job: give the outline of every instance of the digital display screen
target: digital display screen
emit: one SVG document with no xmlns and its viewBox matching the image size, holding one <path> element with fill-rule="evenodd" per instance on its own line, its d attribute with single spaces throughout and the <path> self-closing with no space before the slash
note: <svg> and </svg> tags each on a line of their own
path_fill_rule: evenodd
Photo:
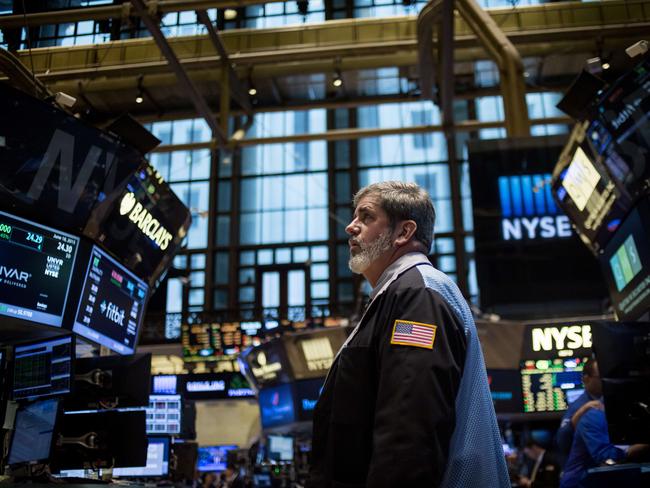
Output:
<svg viewBox="0 0 650 488">
<path fill-rule="evenodd" d="M 103 201 L 95 207 L 84 233 L 109 249 L 121 262 L 151 285 L 155 284 L 160 276 L 167 270 L 187 233 L 191 219 L 189 209 L 183 204 L 156 170 L 150 164 L 145 164 L 129 179 L 124 190 L 116 199 Z"/>
<path fill-rule="evenodd" d="M 290 423 L 296 421 L 292 391 L 290 383 L 274 387 L 262 389 L 259 393 L 259 405 L 261 413 L 261 418 L 262 426 L 266 428 Z"/>
<path fill-rule="evenodd" d="M 595 105 L 594 118 L 589 128 L 588 136 L 593 145 L 604 158 L 607 166 L 615 178 L 621 182 L 633 195 L 643 190 L 644 184 L 650 177 L 650 149 L 648 141 L 650 141 L 650 59 L 646 55 L 644 60 L 610 86 L 602 95 Z"/>
<path fill-rule="evenodd" d="M 180 395 L 150 395 L 150 399 L 149 406 L 146 410 L 146 430 L 147 434 L 179 434 L 181 430 L 181 426 L 182 404 Z"/>
<path fill-rule="evenodd" d="M 606 292 L 598 265 L 573 228 L 569 217 L 553 197 L 553 170 L 567 142 L 566 136 L 481 140 L 468 142 L 468 152 L 474 222 L 477 277 L 480 293 L 481 308 L 506 316 L 526 307 L 538 309 L 541 303 L 571 307 L 572 313 L 600 312 Z M 589 207 L 588 199 L 593 197 L 594 174 L 583 165 L 584 161 L 579 157 L 571 173 L 571 190 L 586 212 Z M 558 270 L 571 270 L 571 280 L 558 280 Z M 596 188 L 602 183 L 600 178 L 596 183 Z M 567 188 L 559 186 L 569 196 Z"/>
<path fill-rule="evenodd" d="M 29 344 L 15 346 L 13 394 L 14 400 L 23 399 L 31 399 L 41 396 L 66 394 L 70 392 L 73 357 L 74 352 L 72 335 L 62 338 L 47 340 Z"/>
<path fill-rule="evenodd" d="M 128 179 L 142 163 L 142 157 L 135 149 L 124 143 L 113 134 L 105 132 L 89 125 L 65 111 L 3 83 L 0 87 L 0 169 L 0 208 L 17 208 L 19 214 L 36 219 L 50 225 L 77 233 L 83 229 L 96 202 L 108 198 L 114 193 L 121 193 Z"/>
<path fill-rule="evenodd" d="M 324 378 L 319 379 L 303 380 L 294 383 L 297 415 L 298 420 L 305 421 L 313 420 L 314 410 L 321 393 L 324 382 Z"/>
<path fill-rule="evenodd" d="M 82 293 L 73 328 L 74 332 L 88 339 L 103 345 L 120 354 L 130 354 L 134 352 L 140 326 L 144 313 L 148 290 L 147 285 L 97 246 L 93 246 L 86 274 Z"/>
<path fill-rule="evenodd" d="M 280 461 L 292 461 L 294 456 L 294 439 L 291 437 L 271 435 L 268 438 L 268 454 L 269 460 Z"/>
<path fill-rule="evenodd" d="M 631 205 L 630 197 L 615 180 L 602 162 L 602 158 L 584 138 L 585 123 L 576 125 L 572 133 L 570 141 L 562 152 L 553 174 L 553 191 L 560 206 L 567 214 L 576 228 L 584 243 L 596 254 L 604 247 L 611 238 Z"/>
<path fill-rule="evenodd" d="M 178 378 L 177 375 L 157 375 L 152 377 L 153 379 L 153 385 L 152 392 L 155 394 L 162 394 L 173 395 L 177 393 L 177 382 Z"/>
<path fill-rule="evenodd" d="M 582 381 L 582 372 L 584 365 L 588 358 L 558 358 L 550 360 L 546 359 L 526 360 L 521 363 L 521 382 L 523 394 L 523 412 L 544 412 L 563 411 L 567 409 L 569 404 L 584 392 Z"/>
<path fill-rule="evenodd" d="M 253 338 L 242 330 L 239 322 L 227 322 L 223 323 L 182 324 L 181 333 L 183 348 L 183 356 L 185 361 L 205 361 L 229 358 L 235 358 L 236 354 L 243 349 L 253 345 Z"/>
<path fill-rule="evenodd" d="M 236 449 L 239 446 L 233 445 L 223 445 L 221 446 L 200 446 L 198 449 L 198 460 L 197 469 L 202 472 L 209 471 L 220 472 L 225 470 L 227 466 L 227 455 L 229 451 Z"/>
<path fill-rule="evenodd" d="M 8 465 L 45 460 L 49 458 L 51 450 L 59 403 L 58 398 L 39 401 L 21 406 L 16 413 L 15 428 L 8 458 Z"/>
<path fill-rule="evenodd" d="M 160 437 L 148 437 L 148 444 L 146 465 L 142 467 L 114 468 L 112 474 L 118 477 L 155 477 L 166 476 L 169 471 L 169 462 L 170 438 Z"/>
<path fill-rule="evenodd" d="M 515 370 L 499 369 L 488 369 L 487 374 L 490 391 L 496 413 L 518 413 L 522 411 L 522 400 L 521 377 L 519 371 Z"/>
<path fill-rule="evenodd" d="M 72 272 L 79 242 L 79 238 L 0 211 L 0 315 L 8 316 L 52 326 L 60 327 L 66 304 Z"/>
<path fill-rule="evenodd" d="M 608 244 L 599 258 L 617 317 L 621 320 L 635 320 L 650 309 L 650 239 L 647 232 L 650 227 L 650 202 L 646 199 L 640 201 L 621 224 L 616 234 Z"/>
</svg>

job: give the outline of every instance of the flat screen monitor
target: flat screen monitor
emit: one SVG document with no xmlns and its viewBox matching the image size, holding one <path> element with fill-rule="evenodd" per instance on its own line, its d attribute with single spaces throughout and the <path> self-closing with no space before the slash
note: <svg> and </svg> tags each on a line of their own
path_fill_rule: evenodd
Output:
<svg viewBox="0 0 650 488">
<path fill-rule="evenodd" d="M 149 407 L 146 409 L 147 417 L 147 421 L 146 428 L 147 434 L 179 434 L 181 431 L 182 409 L 181 395 L 150 395 Z"/>
<path fill-rule="evenodd" d="M 610 174 L 603 162 L 601 156 L 597 154 L 589 142 L 584 136 L 586 122 L 575 126 L 568 144 L 562 152 L 553 172 L 552 185 L 554 195 L 559 205 L 570 219 L 579 235 L 592 252 L 597 255 L 612 237 L 631 205 L 631 199 L 627 193 Z"/>
<path fill-rule="evenodd" d="M 608 294 L 601 278 L 597 262 L 572 229 L 569 217 L 558 206 L 551 192 L 552 171 L 567 141 L 565 136 L 469 141 L 468 146 L 469 169 L 471 182 L 476 252 L 476 268 L 481 307 L 485 311 L 492 311 L 511 318 L 524 317 L 530 319 L 532 314 L 541 315 L 551 308 L 577 314 L 602 312 L 602 300 Z M 571 270 L 571 280 L 564 279 L 565 270 Z"/>
<path fill-rule="evenodd" d="M 152 377 L 153 385 L 152 390 L 152 394 L 173 395 L 177 393 L 177 389 L 178 375 L 156 375 Z"/>
<path fill-rule="evenodd" d="M 309 421 L 313 420 L 314 411 L 322 390 L 324 382 L 324 378 L 317 379 L 313 379 L 296 381 L 294 384 L 296 410 L 297 412 L 297 419 L 303 421 Z"/>
<path fill-rule="evenodd" d="M 510 370 L 506 369 L 488 369 L 487 372 L 489 387 L 496 414 L 517 413 L 522 412 L 522 398 L 521 379 L 519 371 L 514 369 Z"/>
<path fill-rule="evenodd" d="M 609 86 L 601 95 L 593 108 L 593 118 L 588 130 L 588 137 L 594 146 L 603 157 L 606 165 L 614 177 L 634 196 L 643 191 L 650 177 L 650 56 L 646 54 L 636 66 Z"/>
<path fill-rule="evenodd" d="M 603 386 L 603 393 L 610 438 L 613 442 L 623 444 L 646 443 L 650 442 L 650 413 L 647 407 L 650 403 L 650 322 L 596 322 L 593 326 L 593 345 Z"/>
<path fill-rule="evenodd" d="M 169 463 L 170 441 L 170 437 L 153 437 L 149 436 L 148 441 L 147 456 L 146 465 L 141 467 L 121 468 L 117 468 L 113 469 L 113 475 L 119 477 L 159 477 L 166 476 L 169 471 Z"/>
<path fill-rule="evenodd" d="M 110 197 L 112 193 L 121 191 L 129 178 L 142 163 L 142 156 L 134 149 L 110 133 L 95 128 L 65 111 L 3 83 L 0 87 L 0 133 L 2 137 L 0 148 L 0 208 L 16 208 L 20 214 L 75 233 L 83 229 L 96 202 Z"/>
<path fill-rule="evenodd" d="M 74 339 L 72 335 L 59 338 L 38 341 L 14 346 L 14 353 L 13 396 L 14 400 L 25 399 L 33 399 L 39 397 L 53 395 L 62 395 L 70 392 L 72 380 L 72 370 L 74 354 Z"/>
<path fill-rule="evenodd" d="M 550 412 L 566 410 L 571 403 L 585 391 L 582 382 L 582 372 L 584 365 L 588 358 L 558 358 L 554 359 L 542 359 L 522 361 L 520 370 L 523 395 L 523 409 L 524 413 L 535 412 Z"/>
<path fill-rule="evenodd" d="M 292 437 L 273 435 L 268 435 L 268 454 L 269 460 L 276 461 L 292 461 L 294 457 L 294 440 Z"/>
<path fill-rule="evenodd" d="M 59 399 L 46 399 L 23 405 L 16 412 L 15 428 L 9 452 L 8 464 L 11 465 L 49 460 L 53 445 L 53 439 L 59 407 Z"/>
<path fill-rule="evenodd" d="M 144 314 L 148 290 L 148 285 L 97 246 L 93 246 L 85 276 L 83 287 L 73 326 L 73 331 L 85 338 L 105 346 L 120 354 L 132 354 L 135 349 L 139 330 Z"/>
<path fill-rule="evenodd" d="M 200 446 L 198 449 L 198 462 L 197 469 L 202 472 L 209 471 L 214 471 L 218 472 L 226 470 L 227 465 L 227 460 L 228 452 L 239 447 L 235 445 L 218 445 L 216 446 Z"/>
<path fill-rule="evenodd" d="M 293 395 L 291 384 L 282 384 L 282 385 L 262 389 L 259 393 L 259 403 L 261 415 L 261 421 L 263 428 L 267 428 L 291 423 L 295 422 L 296 418 Z"/>
<path fill-rule="evenodd" d="M 638 202 L 621 224 L 616 234 L 605 248 L 599 259 L 604 276 L 617 317 L 621 320 L 634 320 L 647 313 L 650 307 L 650 200 L 647 198 Z"/>
<path fill-rule="evenodd" d="M 73 269 L 79 242 L 79 238 L 39 224 L 0 211 L 0 315 L 57 327 L 61 327 Z"/>
<path fill-rule="evenodd" d="M 154 288 L 158 280 L 169 267 L 174 256 L 178 251 L 189 229 L 191 220 L 189 209 L 184 205 L 157 171 L 147 163 L 137 170 L 128 181 L 121 194 L 116 199 L 103 201 L 95 207 L 84 233 L 110 250 L 120 261 Z"/>
</svg>

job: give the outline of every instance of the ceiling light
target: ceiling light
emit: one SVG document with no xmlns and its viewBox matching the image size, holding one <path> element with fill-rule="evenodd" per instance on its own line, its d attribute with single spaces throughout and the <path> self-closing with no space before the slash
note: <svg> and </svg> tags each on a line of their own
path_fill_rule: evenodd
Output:
<svg viewBox="0 0 650 488">
<path fill-rule="evenodd" d="M 224 12 L 224 19 L 227 20 L 233 20 L 237 18 L 237 14 L 238 16 L 237 10 L 233 9 L 225 9 Z"/>
<path fill-rule="evenodd" d="M 343 82 L 340 70 L 337 69 L 334 76 L 332 81 L 332 85 L 337 88 L 342 86 Z"/>
<path fill-rule="evenodd" d="M 143 103 L 144 99 L 142 94 L 143 93 L 139 92 L 135 99 L 135 101 L 138 105 L 139 104 Z"/>
<path fill-rule="evenodd" d="M 143 75 L 138 76 L 137 84 L 138 92 L 134 101 L 138 104 L 139 104 L 143 103 L 144 99 L 143 80 Z"/>
<path fill-rule="evenodd" d="M 251 96 L 255 96 L 257 93 L 257 91 L 255 87 L 254 86 L 250 86 L 250 88 L 248 90 L 248 94 Z"/>
<path fill-rule="evenodd" d="M 610 64 L 606 62 L 602 64 L 602 69 L 606 70 L 610 68 Z"/>
</svg>

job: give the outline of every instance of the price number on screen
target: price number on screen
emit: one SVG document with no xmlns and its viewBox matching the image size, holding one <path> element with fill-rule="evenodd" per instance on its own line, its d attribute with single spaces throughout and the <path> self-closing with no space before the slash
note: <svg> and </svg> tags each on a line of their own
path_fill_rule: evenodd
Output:
<svg viewBox="0 0 650 488">
<path fill-rule="evenodd" d="M 42 244 L 43 240 L 43 236 L 39 234 L 28 232 L 27 231 L 27 235 L 26 240 L 32 242 L 36 244 Z"/>
<path fill-rule="evenodd" d="M 65 253 L 68 259 L 71 255 L 73 248 L 71 244 L 61 243 L 63 242 L 58 242 L 57 245 L 57 250 Z"/>
<path fill-rule="evenodd" d="M 0 224 L 0 234 L 6 234 L 7 239 L 8 237 L 12 231 L 12 226 L 7 224 L 1 223 Z"/>
</svg>

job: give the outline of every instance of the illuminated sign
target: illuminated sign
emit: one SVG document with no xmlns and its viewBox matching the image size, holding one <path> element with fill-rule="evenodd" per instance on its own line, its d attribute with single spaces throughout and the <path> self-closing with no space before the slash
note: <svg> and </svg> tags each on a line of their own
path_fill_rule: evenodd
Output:
<svg viewBox="0 0 650 488">
<path fill-rule="evenodd" d="M 310 371 L 327 370 L 330 368 L 334 358 L 334 354 L 329 339 L 326 337 L 318 337 L 320 338 L 309 339 L 301 341 L 301 347 L 307 363 L 307 366 Z"/>
<path fill-rule="evenodd" d="M 120 215 L 128 215 L 129 220 L 133 223 L 162 250 L 166 250 L 172 238 L 172 234 L 155 218 L 151 214 L 136 198 L 134 192 L 128 192 L 122 198 L 119 209 Z"/>
<path fill-rule="evenodd" d="M 256 357 L 257 367 L 252 367 L 251 369 L 256 379 L 264 379 L 262 380 L 274 379 L 282 368 L 282 366 L 280 362 L 267 363 L 266 354 L 261 350 Z"/>
<path fill-rule="evenodd" d="M 504 240 L 542 239 L 563 238 L 571 236 L 571 225 L 567 216 L 561 214 L 551 195 L 550 186 L 551 174 L 534 174 L 529 175 L 499 176 L 498 183 L 502 215 L 502 236 Z"/>
<path fill-rule="evenodd" d="M 189 392 L 204 392 L 225 391 L 225 381 L 221 380 L 216 380 L 214 381 L 188 381 L 186 384 L 186 390 Z"/>
<path fill-rule="evenodd" d="M 535 327 L 531 329 L 532 347 L 533 351 L 560 351 L 573 350 L 592 347 L 591 325 L 569 325 L 560 327 Z"/>
</svg>

